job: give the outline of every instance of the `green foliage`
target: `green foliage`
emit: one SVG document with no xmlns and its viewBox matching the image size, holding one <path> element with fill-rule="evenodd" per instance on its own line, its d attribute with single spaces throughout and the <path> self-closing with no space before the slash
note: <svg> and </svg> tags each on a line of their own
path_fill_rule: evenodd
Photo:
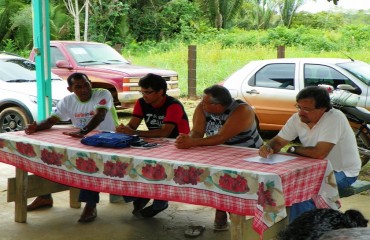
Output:
<svg viewBox="0 0 370 240">
<path fill-rule="evenodd" d="M 236 25 L 234 21 L 238 16 L 239 10 L 242 5 L 244 1 L 242 0 L 196 0 L 197 3 L 204 14 L 208 20 L 210 26 L 219 29 L 228 29 Z"/>
<path fill-rule="evenodd" d="M 346 16 L 344 13 L 334 13 L 320 12 L 315 14 L 304 12 L 298 12 L 293 18 L 293 19 L 291 27 L 295 27 L 304 26 L 309 28 L 322 29 L 338 29 L 342 27 L 344 23 L 344 18 L 345 20 Z"/>
<path fill-rule="evenodd" d="M 271 45 L 275 47 L 278 46 L 296 46 L 300 44 L 301 42 L 301 37 L 302 29 L 288 29 L 287 27 L 281 26 L 275 27 L 277 28 L 267 30 L 267 34 L 268 33 L 266 37 L 261 39 L 261 44 L 264 45 Z"/>
<path fill-rule="evenodd" d="M 131 32 L 134 38 L 139 42 L 149 40 L 159 41 L 166 40 L 173 38 L 177 38 L 185 41 L 195 37 L 200 25 L 201 21 L 199 21 L 200 13 L 194 4 L 186 0 L 174 0 L 170 1 L 164 2 L 162 6 L 148 5 L 141 8 L 131 7 L 128 17 Z"/>
<path fill-rule="evenodd" d="M 279 0 L 278 3 L 278 7 L 280 12 L 281 20 L 284 26 L 288 27 L 289 28 L 291 26 L 292 22 L 292 20 L 297 10 L 304 2 L 304 0 Z"/>
<path fill-rule="evenodd" d="M 95 1 L 91 6 L 91 13 L 89 16 L 89 27 L 88 34 L 91 41 L 103 42 L 120 43 L 127 41 L 124 36 L 128 32 L 127 19 L 126 15 L 129 10 L 129 6 L 121 1 L 117 0 L 110 1 L 105 1 L 103 4 L 99 1 Z"/>
<path fill-rule="evenodd" d="M 21 49 L 30 49 L 32 46 L 32 38 L 33 34 L 32 29 L 32 22 L 29 21 L 29 16 L 33 14 L 32 13 L 30 6 L 25 6 L 20 11 L 19 10 L 17 15 L 13 15 L 10 20 L 12 24 L 11 25 L 10 30 L 14 31 L 13 34 L 17 46 Z"/>
<path fill-rule="evenodd" d="M 266 35 L 265 31 L 255 30 L 248 31 L 248 34 L 246 34 L 246 31 L 238 29 L 234 29 L 231 31 L 222 33 L 224 34 L 218 34 L 216 41 L 220 43 L 222 47 L 230 47 L 237 46 L 235 47 L 250 46 L 260 45 L 260 40 L 262 36 Z"/>
<path fill-rule="evenodd" d="M 65 12 L 65 7 L 63 3 L 55 3 L 57 4 L 50 3 L 50 10 L 49 14 L 50 22 L 50 39 L 55 40 L 64 40 L 73 39 L 74 37 L 72 33 L 73 33 L 73 22 L 69 15 Z"/>
<path fill-rule="evenodd" d="M 9 52 L 9 53 L 13 53 L 17 52 L 18 47 L 17 46 L 14 40 L 10 39 L 5 39 L 7 40 L 3 40 L 2 47 L 2 51 Z"/>
<path fill-rule="evenodd" d="M 366 25 L 359 25 L 357 26 L 351 25 L 349 26 L 345 26 L 345 27 L 341 29 L 342 38 L 341 40 L 347 51 L 348 50 L 354 48 L 362 48 L 360 47 L 368 48 L 370 45 L 369 41 L 370 37 L 370 26 Z"/>
</svg>

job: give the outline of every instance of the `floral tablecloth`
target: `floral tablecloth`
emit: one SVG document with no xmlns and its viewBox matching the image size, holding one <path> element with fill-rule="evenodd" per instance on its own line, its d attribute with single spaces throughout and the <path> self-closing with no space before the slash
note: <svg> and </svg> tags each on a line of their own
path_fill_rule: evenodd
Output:
<svg viewBox="0 0 370 240">
<path fill-rule="evenodd" d="M 75 187 L 116 194 L 153 198 L 209 206 L 236 214 L 254 216 L 253 228 L 260 234 L 275 223 L 286 217 L 286 207 L 298 202 L 313 198 L 319 207 L 328 207 L 337 208 L 339 204 L 339 198 L 331 165 L 325 160 L 311 159 L 298 156 L 293 160 L 273 165 L 249 162 L 244 159 L 258 156 L 258 150 L 224 145 L 186 149 L 176 149 L 171 139 L 146 139 L 147 141 L 159 143 L 159 147 L 148 149 L 125 148 L 119 149 L 112 149 L 87 146 L 80 143 L 80 139 L 72 138 L 61 133 L 67 129 L 61 128 L 54 128 L 49 130 L 38 132 L 32 135 L 27 135 L 23 132 L 16 132 L 0 134 L 0 161 L 12 165 L 50 180 Z"/>
</svg>

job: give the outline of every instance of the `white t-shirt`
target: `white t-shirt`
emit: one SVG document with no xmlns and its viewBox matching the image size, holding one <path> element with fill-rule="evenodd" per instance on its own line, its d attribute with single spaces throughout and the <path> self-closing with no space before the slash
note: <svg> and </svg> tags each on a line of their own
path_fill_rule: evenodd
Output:
<svg viewBox="0 0 370 240">
<path fill-rule="evenodd" d="M 57 117 L 63 121 L 71 120 L 73 125 L 78 128 L 82 128 L 85 127 L 96 113 L 96 109 L 100 108 L 104 108 L 108 110 L 104 120 L 96 129 L 104 131 L 114 131 L 116 126 L 118 125 L 118 119 L 113 102 L 111 94 L 108 90 L 104 89 L 92 89 L 92 94 L 91 99 L 85 102 L 81 102 L 75 94 L 73 93 L 65 97 L 60 101 L 59 101 L 55 110 L 51 115 Z"/>
<path fill-rule="evenodd" d="M 343 171 L 347 177 L 353 177 L 358 176 L 361 166 L 361 162 L 354 133 L 349 124 L 348 120 L 342 112 L 336 109 L 332 109 L 329 111 L 324 113 L 324 114 L 316 125 L 311 130 L 306 123 L 301 122 L 297 112 L 287 122 L 278 134 L 278 136 L 286 140 L 291 141 L 295 139 L 298 136 L 303 146 L 308 147 L 313 147 L 319 142 L 327 142 L 335 144 L 334 146 L 326 158 L 330 161 L 334 170 L 339 172 Z"/>
</svg>

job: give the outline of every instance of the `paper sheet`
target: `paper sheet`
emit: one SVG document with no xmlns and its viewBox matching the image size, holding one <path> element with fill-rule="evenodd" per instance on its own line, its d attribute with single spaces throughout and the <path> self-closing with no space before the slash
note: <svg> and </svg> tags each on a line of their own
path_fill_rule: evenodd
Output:
<svg viewBox="0 0 370 240">
<path fill-rule="evenodd" d="M 251 162 L 261 163 L 268 164 L 274 164 L 288 161 L 296 158 L 296 156 L 287 155 L 277 154 L 273 154 L 268 158 L 264 158 L 259 156 L 250 158 L 245 158 L 244 160 Z"/>
</svg>

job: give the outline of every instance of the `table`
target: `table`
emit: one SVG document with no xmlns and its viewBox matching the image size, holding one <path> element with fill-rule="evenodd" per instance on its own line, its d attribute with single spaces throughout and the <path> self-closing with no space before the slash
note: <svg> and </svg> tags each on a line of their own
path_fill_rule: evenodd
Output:
<svg viewBox="0 0 370 240">
<path fill-rule="evenodd" d="M 258 150 L 233 146 L 220 145 L 216 146 L 199 147 L 188 149 L 177 149 L 171 139 L 145 139 L 151 142 L 157 142 L 159 147 L 148 149 L 125 148 L 121 149 L 112 149 L 87 146 L 80 143 L 80 139 L 73 138 L 62 134 L 67 128 L 53 127 L 54 128 L 27 136 L 24 132 L 0 133 L 0 161 L 14 166 L 22 170 L 53 181 L 74 187 L 115 194 L 145 197 L 208 206 L 223 210 L 233 214 L 231 221 L 239 221 L 238 216 L 254 216 L 253 228 L 261 237 L 265 230 L 286 217 L 286 207 L 298 202 L 313 198 L 318 207 L 326 207 L 339 208 L 339 197 L 331 164 L 327 161 L 296 156 L 290 161 L 273 165 L 249 162 L 244 159 L 258 156 Z M 25 206 L 25 198 L 16 198 Z M 19 179 L 20 183 L 24 185 L 25 179 Z M 232 232 L 238 239 L 238 233 Z"/>
</svg>

